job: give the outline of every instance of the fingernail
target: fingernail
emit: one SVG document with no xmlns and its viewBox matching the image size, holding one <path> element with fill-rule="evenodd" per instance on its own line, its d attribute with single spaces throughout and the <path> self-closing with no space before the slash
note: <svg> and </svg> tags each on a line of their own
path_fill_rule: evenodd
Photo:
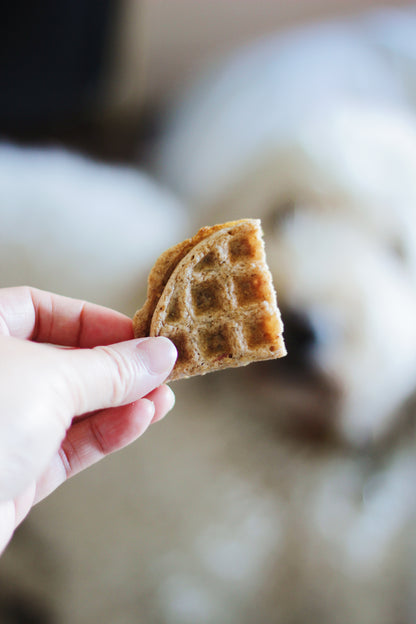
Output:
<svg viewBox="0 0 416 624">
<path fill-rule="evenodd" d="M 151 374 L 160 374 L 169 373 L 173 367 L 177 356 L 177 350 L 171 341 L 164 337 L 154 337 L 141 340 L 136 346 L 141 353 L 142 361 Z"/>
</svg>

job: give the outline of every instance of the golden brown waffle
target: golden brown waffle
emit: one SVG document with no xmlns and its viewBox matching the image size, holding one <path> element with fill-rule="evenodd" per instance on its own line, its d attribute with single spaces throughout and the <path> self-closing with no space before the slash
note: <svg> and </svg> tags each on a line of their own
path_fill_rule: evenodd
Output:
<svg viewBox="0 0 416 624">
<path fill-rule="evenodd" d="M 137 311 L 133 320 L 135 336 L 165 336 L 171 339 L 178 349 L 178 360 L 170 376 L 170 380 L 201 374 L 230 367 L 242 366 L 254 361 L 279 358 L 286 354 L 282 334 L 283 328 L 270 273 L 266 263 L 260 220 L 244 219 L 239 221 L 203 228 L 193 237 L 168 250 L 157 261 L 149 276 L 147 301 L 141 310 Z"/>
</svg>

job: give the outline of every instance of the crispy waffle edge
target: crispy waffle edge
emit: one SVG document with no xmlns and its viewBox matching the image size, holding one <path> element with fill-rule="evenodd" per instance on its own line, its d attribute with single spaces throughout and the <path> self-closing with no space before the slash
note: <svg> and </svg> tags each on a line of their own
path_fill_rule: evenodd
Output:
<svg viewBox="0 0 416 624">
<path fill-rule="evenodd" d="M 283 357 L 286 353 L 283 337 L 283 327 L 271 275 L 266 261 L 260 221 L 256 219 L 244 219 L 203 228 L 193 237 L 168 250 L 158 259 L 149 276 L 147 301 L 133 319 L 135 337 L 150 335 L 165 335 L 173 340 L 179 351 L 178 361 L 170 376 L 169 381 L 206 373 L 230 367 L 244 366 L 256 361 Z M 244 323 L 245 341 L 251 346 L 240 352 L 232 352 L 232 326 L 239 310 L 224 309 L 219 316 L 220 320 L 211 331 L 205 327 L 198 336 L 198 346 L 189 341 L 183 317 L 176 331 L 167 331 L 156 322 L 161 314 L 166 316 L 166 308 L 170 301 L 165 301 L 167 293 L 181 292 L 181 297 L 186 291 L 183 274 L 186 267 L 195 268 L 192 258 L 201 253 L 205 262 L 219 240 L 224 239 L 225 233 L 233 233 L 234 237 L 228 248 L 231 263 L 234 254 L 245 268 L 245 249 L 241 245 L 252 246 L 257 260 L 257 273 L 254 277 L 240 275 L 237 284 L 238 296 L 237 303 L 243 307 L 246 301 L 254 303 L 257 311 L 249 315 Z M 187 305 L 210 308 L 216 290 L 202 289 L 198 300 L 198 291 Z M 248 257 L 246 265 L 251 266 Z M 175 328 L 175 321 L 169 326 Z M 215 264 L 212 273 L 215 277 Z"/>
</svg>

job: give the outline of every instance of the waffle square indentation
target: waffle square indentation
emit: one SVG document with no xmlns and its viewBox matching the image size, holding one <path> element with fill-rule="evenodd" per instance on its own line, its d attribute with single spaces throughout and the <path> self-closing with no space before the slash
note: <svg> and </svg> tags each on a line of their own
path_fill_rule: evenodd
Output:
<svg viewBox="0 0 416 624">
<path fill-rule="evenodd" d="M 178 298 L 174 295 L 169 302 L 166 314 L 166 318 L 167 322 L 174 322 L 180 319 L 181 317 L 181 313 Z"/>
<path fill-rule="evenodd" d="M 192 300 L 194 308 L 195 314 L 198 315 L 204 314 L 210 311 L 214 311 L 220 309 L 221 307 L 220 286 L 217 280 L 209 280 L 194 284 L 191 289 Z"/>
<path fill-rule="evenodd" d="M 221 325 L 214 328 L 210 328 L 202 331 L 200 335 L 200 348 L 205 358 L 209 358 L 225 356 L 229 357 L 232 356 L 232 350 L 230 337 L 228 327 Z"/>
<path fill-rule="evenodd" d="M 234 284 L 237 301 L 239 306 L 245 306 L 253 303 L 268 300 L 270 293 L 267 280 L 261 272 L 253 272 L 253 273 L 234 277 Z"/>
<path fill-rule="evenodd" d="M 195 269 L 198 272 L 203 272 L 209 270 L 218 265 L 218 259 L 216 254 L 214 251 L 210 251 L 196 264 Z"/>
<path fill-rule="evenodd" d="M 279 327 L 277 319 L 273 316 L 267 313 L 260 313 L 262 314 L 257 314 L 245 320 L 243 330 L 246 341 L 249 348 L 256 348 L 262 345 L 266 345 L 274 342 L 279 333 Z"/>
<path fill-rule="evenodd" d="M 192 345 L 189 343 L 189 339 L 188 335 L 184 332 L 175 332 L 177 333 L 168 336 L 174 344 L 178 352 L 177 363 L 184 363 L 189 362 L 193 355 Z"/>
<path fill-rule="evenodd" d="M 232 262 L 235 262 L 241 259 L 247 259 L 254 258 L 256 254 L 256 248 L 251 242 L 248 236 L 236 236 L 230 240 L 229 245 L 229 256 Z"/>
</svg>

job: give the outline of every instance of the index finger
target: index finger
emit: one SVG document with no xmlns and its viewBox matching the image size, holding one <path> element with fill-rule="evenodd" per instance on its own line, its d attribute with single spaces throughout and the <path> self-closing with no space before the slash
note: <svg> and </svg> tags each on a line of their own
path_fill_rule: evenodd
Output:
<svg viewBox="0 0 416 624">
<path fill-rule="evenodd" d="M 0 289 L 0 333 L 20 338 L 59 345 L 85 348 L 125 341 L 133 338 L 132 319 L 120 313 L 102 306 L 28 287 L 17 287 Z"/>
</svg>

